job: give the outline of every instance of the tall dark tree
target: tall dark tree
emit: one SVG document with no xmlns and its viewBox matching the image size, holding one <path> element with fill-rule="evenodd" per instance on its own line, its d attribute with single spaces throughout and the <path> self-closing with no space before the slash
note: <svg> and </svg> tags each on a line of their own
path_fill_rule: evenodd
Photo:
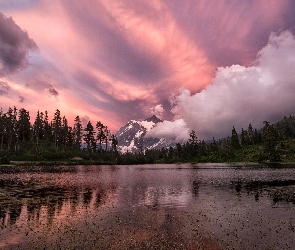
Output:
<svg viewBox="0 0 295 250">
<path fill-rule="evenodd" d="M 111 148 L 112 152 L 117 152 L 117 148 L 118 142 L 116 135 L 112 134 L 111 137 L 110 141 L 111 139 Z"/>
<path fill-rule="evenodd" d="M 279 153 L 278 153 L 276 148 L 278 139 L 278 134 L 275 128 L 273 126 L 272 127 L 268 121 L 264 121 L 264 126 L 262 132 L 264 149 L 264 153 L 267 159 L 271 161 L 276 161 L 280 160 Z"/>
<path fill-rule="evenodd" d="M 190 137 L 188 141 L 190 146 L 189 145 L 191 156 L 197 156 L 198 154 L 198 140 L 194 130 L 192 130 L 189 135 Z"/>
<path fill-rule="evenodd" d="M 58 144 L 61 140 L 61 134 L 62 124 L 62 120 L 61 115 L 59 110 L 57 109 L 54 114 L 53 120 L 52 123 L 53 136 L 54 142 L 56 149 L 58 149 Z"/>
<path fill-rule="evenodd" d="M 111 136 L 110 131 L 110 129 L 109 131 L 107 126 L 105 126 L 104 133 L 105 137 L 104 141 L 105 145 L 105 150 L 107 151 L 108 150 L 108 146 L 110 138 L 110 134 Z"/>
<path fill-rule="evenodd" d="M 180 143 L 176 143 L 176 154 L 177 160 L 180 160 L 182 157 L 183 149 L 181 144 Z"/>
<path fill-rule="evenodd" d="M 75 147 L 78 151 L 81 147 L 82 139 L 82 128 L 83 130 L 82 126 L 81 121 L 79 117 L 80 116 L 76 116 L 75 120 L 74 121 L 74 131 L 73 129 L 74 137 L 74 141 Z"/>
<path fill-rule="evenodd" d="M 48 141 L 51 141 L 52 139 L 52 134 L 51 130 L 52 130 L 51 126 L 49 122 L 48 116 L 48 112 L 46 111 L 45 110 L 45 114 L 43 122 L 44 134 L 44 139 Z"/>
<path fill-rule="evenodd" d="M 284 139 L 286 139 L 294 137 L 294 133 L 286 117 L 284 117 L 283 128 Z"/>
<path fill-rule="evenodd" d="M 25 141 L 29 141 L 30 139 L 31 127 L 30 120 L 30 116 L 28 111 L 23 108 L 22 107 L 19 111 L 18 116 L 17 129 L 18 127 L 18 138 L 19 140 L 24 142 Z"/>
<path fill-rule="evenodd" d="M 249 136 L 247 130 L 244 130 L 242 127 L 241 138 L 241 145 L 244 146 L 249 145 Z"/>
<path fill-rule="evenodd" d="M 6 116 L 3 112 L 1 107 L 0 112 L 0 148 L 1 152 L 3 150 L 4 138 L 6 134 Z"/>
<path fill-rule="evenodd" d="M 210 145 L 210 148 L 211 152 L 216 153 L 218 150 L 218 146 L 217 142 L 213 136 L 213 139 Z"/>
<path fill-rule="evenodd" d="M 67 143 L 67 140 L 69 131 L 69 127 L 68 122 L 65 116 L 64 115 L 62 119 L 61 130 L 61 137 L 60 135 L 61 139 L 62 145 L 65 147 Z"/>
<path fill-rule="evenodd" d="M 17 110 L 15 106 L 13 110 L 9 107 L 8 111 L 6 114 L 5 120 L 6 120 L 6 129 L 7 141 L 7 149 L 9 150 L 14 146 L 16 145 L 17 135 Z"/>
<path fill-rule="evenodd" d="M 42 133 L 44 132 L 43 129 L 43 115 L 42 111 L 41 114 L 38 109 L 37 113 L 33 126 L 33 137 L 35 141 L 36 139 L 36 143 L 37 145 L 39 144 L 39 140 L 43 138 Z"/>
<path fill-rule="evenodd" d="M 232 132 L 231 141 L 231 145 L 233 149 L 239 149 L 241 148 L 238 135 L 236 131 L 235 127 L 233 127 Z"/>
<path fill-rule="evenodd" d="M 249 143 L 250 145 L 254 144 L 254 135 L 253 128 L 251 124 L 249 124 L 248 129 L 248 133 Z"/>
<path fill-rule="evenodd" d="M 93 126 L 90 121 L 87 124 L 86 128 L 84 130 L 85 132 L 83 136 L 84 138 L 84 140 L 87 146 L 87 151 L 89 152 L 91 151 L 95 151 L 96 149 L 97 148 L 93 148 L 92 149 L 93 145 L 97 145 L 93 142 L 95 142 L 95 132 Z"/>
<path fill-rule="evenodd" d="M 99 144 L 99 149 L 101 153 L 102 151 L 102 144 L 105 140 L 106 135 L 105 134 L 105 127 L 99 120 L 96 125 L 97 131 L 97 140 Z"/>
<path fill-rule="evenodd" d="M 198 140 L 196 134 L 194 130 L 192 130 L 189 135 L 190 136 L 189 140 L 188 140 L 191 145 L 197 145 Z"/>
<path fill-rule="evenodd" d="M 38 109 L 37 113 L 33 126 L 33 138 L 36 142 L 36 149 L 38 156 L 40 152 L 39 144 L 39 140 L 43 139 L 44 131 L 43 113 L 42 112 L 40 113 Z"/>
</svg>

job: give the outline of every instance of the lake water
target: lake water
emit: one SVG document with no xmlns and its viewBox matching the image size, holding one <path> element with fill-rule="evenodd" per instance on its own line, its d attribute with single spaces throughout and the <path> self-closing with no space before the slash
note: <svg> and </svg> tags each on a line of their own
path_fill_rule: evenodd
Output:
<svg viewBox="0 0 295 250">
<path fill-rule="evenodd" d="M 0 249 L 202 249 L 295 249 L 295 168 L 286 166 L 282 167 L 257 165 L 197 164 L 165 165 L 105 166 L 17 167 L 0 167 Z"/>
</svg>

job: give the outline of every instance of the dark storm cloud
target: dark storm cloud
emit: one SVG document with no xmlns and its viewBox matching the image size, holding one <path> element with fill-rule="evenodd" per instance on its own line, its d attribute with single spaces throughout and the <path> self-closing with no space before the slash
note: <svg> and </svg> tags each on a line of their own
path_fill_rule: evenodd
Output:
<svg viewBox="0 0 295 250">
<path fill-rule="evenodd" d="M 0 81 L 0 95 L 3 95 L 8 93 L 8 91 L 10 88 L 8 84 L 9 83 L 3 82 L 5 81 Z"/>
<path fill-rule="evenodd" d="M 57 90 L 51 85 L 49 85 L 47 89 L 48 89 L 49 94 L 56 97 L 59 95 Z"/>
<path fill-rule="evenodd" d="M 0 11 L 0 76 L 2 76 L 13 73 L 25 67 L 28 63 L 28 55 L 29 51 L 37 48 L 36 43 L 28 36 L 27 32 L 23 30 L 15 23 L 11 17 L 9 18 L 4 15 Z"/>
<path fill-rule="evenodd" d="M 23 103 L 25 100 L 26 99 L 22 96 L 20 95 L 18 96 L 19 102 Z"/>
</svg>

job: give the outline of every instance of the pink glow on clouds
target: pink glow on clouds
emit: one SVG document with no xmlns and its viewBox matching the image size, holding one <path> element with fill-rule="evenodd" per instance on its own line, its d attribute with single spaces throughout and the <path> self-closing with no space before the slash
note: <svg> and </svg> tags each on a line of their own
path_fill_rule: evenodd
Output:
<svg viewBox="0 0 295 250">
<path fill-rule="evenodd" d="M 194 0 L 180 1 L 173 0 L 127 1 L 111 1 L 107 0 L 95 1 L 54 0 L 50 1 L 41 0 L 33 2 L 28 8 L 16 8 L 12 4 L 0 11 L 11 17 L 20 28 L 27 31 L 30 38 L 35 41 L 39 49 L 31 54 L 30 65 L 24 70 L 13 75 L 5 76 L 2 80 L 11 84 L 9 94 L 1 96 L 1 105 L 4 109 L 9 106 L 23 107 L 29 110 L 33 118 L 38 108 L 41 111 L 47 110 L 52 114 L 57 107 L 72 123 L 76 115 L 89 117 L 94 122 L 100 120 L 111 128 L 113 132 L 130 119 L 146 118 L 153 107 L 160 105 L 169 113 L 169 97 L 180 88 L 188 89 L 193 95 L 206 87 L 214 77 L 217 67 L 235 64 L 247 65 L 255 59 L 257 53 L 266 43 L 271 32 L 294 27 L 295 21 L 292 15 L 293 4 L 291 0 L 281 0 L 237 1 L 230 4 L 224 0 L 216 1 Z M 23 102 L 19 104 L 20 96 L 24 96 Z"/>
</svg>

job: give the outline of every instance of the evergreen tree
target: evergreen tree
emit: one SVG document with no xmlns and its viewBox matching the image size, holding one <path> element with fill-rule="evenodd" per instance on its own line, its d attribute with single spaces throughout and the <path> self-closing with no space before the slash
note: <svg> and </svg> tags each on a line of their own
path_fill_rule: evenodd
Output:
<svg viewBox="0 0 295 250">
<path fill-rule="evenodd" d="M 43 132 L 43 126 L 42 113 L 41 111 L 41 115 L 38 109 L 37 113 L 33 126 L 33 137 L 36 141 L 37 146 L 39 144 L 39 140 L 43 138 L 42 134 Z"/>
<path fill-rule="evenodd" d="M 283 128 L 284 139 L 286 139 L 294 137 L 294 133 L 286 117 L 284 117 Z"/>
<path fill-rule="evenodd" d="M 84 140 L 87 146 L 87 150 L 89 153 L 92 149 L 93 152 L 95 149 L 96 148 L 92 148 L 94 144 L 95 140 L 94 136 L 95 134 L 94 128 L 93 127 L 90 121 L 87 124 L 86 128 L 84 130 L 85 132 L 83 136 L 84 138 Z"/>
<path fill-rule="evenodd" d="M 216 152 L 218 151 L 218 145 L 214 137 L 213 136 L 213 141 L 211 142 L 210 147 L 211 152 L 215 153 Z"/>
<path fill-rule="evenodd" d="M 106 135 L 105 134 L 105 127 L 99 120 L 96 125 L 97 131 L 97 140 L 99 143 L 99 149 L 101 153 L 102 151 L 102 144 L 105 140 Z"/>
<path fill-rule="evenodd" d="M 79 117 L 80 116 L 76 116 L 75 120 L 74 121 L 74 132 L 73 130 L 74 138 L 74 144 L 76 149 L 79 150 L 80 150 L 82 141 L 82 128 L 81 121 Z"/>
<path fill-rule="evenodd" d="M 254 144 L 254 137 L 253 128 L 251 124 L 249 124 L 248 129 L 248 133 L 249 143 L 250 145 Z"/>
<path fill-rule="evenodd" d="M 198 140 L 194 130 L 192 130 L 189 135 L 190 137 L 188 141 L 190 146 L 189 145 L 191 156 L 193 156 L 193 157 L 198 155 Z"/>
<path fill-rule="evenodd" d="M 9 150 L 14 146 L 17 139 L 17 110 L 15 106 L 13 110 L 9 107 L 6 117 L 6 124 L 7 142 L 7 149 Z"/>
<path fill-rule="evenodd" d="M 111 146 L 112 152 L 117 152 L 117 148 L 118 142 L 116 135 L 112 134 L 111 137 L 110 141 L 111 139 Z"/>
<path fill-rule="evenodd" d="M 42 111 L 41 114 L 38 109 L 34 124 L 33 125 L 33 139 L 36 140 L 36 147 L 37 155 L 39 155 L 40 151 L 39 144 L 39 140 L 43 139 L 44 129 L 43 119 L 43 115 Z"/>
<path fill-rule="evenodd" d="M 68 131 L 66 139 L 66 145 L 71 148 L 75 148 L 75 136 L 73 128 L 70 125 L 68 128 Z"/>
<path fill-rule="evenodd" d="M 280 158 L 278 153 L 276 149 L 278 137 L 278 135 L 276 130 L 273 126 L 272 127 L 268 121 L 264 121 L 263 134 L 263 138 L 264 152 L 267 159 L 271 161 L 278 161 Z"/>
<path fill-rule="evenodd" d="M 231 147 L 234 149 L 240 149 L 241 147 L 239 142 L 239 138 L 235 128 L 234 126 L 232 130 L 231 143 Z"/>
<path fill-rule="evenodd" d="M 110 137 L 110 129 L 109 131 L 107 126 L 106 125 L 104 131 L 105 138 L 104 142 L 105 144 L 105 148 L 106 152 L 108 149 L 108 145 Z"/>
<path fill-rule="evenodd" d="M 3 149 L 4 139 L 6 132 L 6 116 L 7 115 L 3 114 L 2 107 L 0 110 L 0 150 L 2 151 Z"/>
<path fill-rule="evenodd" d="M 25 141 L 29 141 L 30 139 L 31 126 L 30 121 L 30 116 L 28 111 L 27 111 L 23 108 L 22 107 L 19 111 L 19 115 L 17 124 L 18 130 L 18 139 L 24 142 Z"/>
<path fill-rule="evenodd" d="M 44 139 L 48 141 L 51 141 L 52 139 L 52 135 L 51 131 L 52 129 L 48 119 L 48 113 L 49 112 L 45 111 L 45 116 L 43 121 L 44 135 Z"/>
<path fill-rule="evenodd" d="M 181 159 L 182 157 L 183 148 L 182 147 L 180 143 L 176 143 L 176 148 L 177 160 Z"/>
<path fill-rule="evenodd" d="M 247 130 L 244 130 L 242 127 L 241 138 L 241 145 L 244 146 L 249 145 L 249 140 L 250 142 L 249 137 Z"/>
<path fill-rule="evenodd" d="M 56 149 L 58 149 L 58 143 L 61 142 L 61 135 L 62 121 L 60 111 L 57 109 L 54 114 L 53 120 L 52 123 L 52 128 L 53 132 L 54 142 Z"/>
<path fill-rule="evenodd" d="M 61 142 L 64 147 L 66 146 L 67 142 L 68 135 L 69 131 L 69 127 L 68 122 L 65 116 L 64 115 L 62 119 L 61 130 Z"/>
</svg>

